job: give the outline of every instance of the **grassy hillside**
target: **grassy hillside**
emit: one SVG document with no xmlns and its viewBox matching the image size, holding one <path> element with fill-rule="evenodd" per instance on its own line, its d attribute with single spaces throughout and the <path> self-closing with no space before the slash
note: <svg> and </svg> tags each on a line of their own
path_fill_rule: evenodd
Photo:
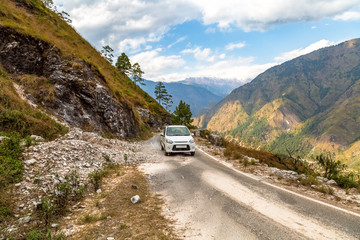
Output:
<svg viewBox="0 0 360 240">
<path fill-rule="evenodd" d="M 65 127 L 55 121 L 42 112 L 34 108 L 20 97 L 15 90 L 12 80 L 8 78 L 7 74 L 0 65 L 0 131 L 4 134 L 14 131 L 19 133 L 23 137 L 34 134 L 36 135 L 40 135 L 48 140 L 53 139 L 60 134 L 63 134 L 67 131 Z"/>
<path fill-rule="evenodd" d="M 10 27 L 23 34 L 29 35 L 52 44 L 61 50 L 63 57 L 67 58 L 75 64 L 74 59 L 78 58 L 82 59 L 92 66 L 92 68 L 100 73 L 104 77 L 103 84 L 107 85 L 113 94 L 117 98 L 119 102 L 126 101 L 132 107 L 141 106 L 148 109 L 154 114 L 162 116 L 168 115 L 165 110 L 145 92 L 135 86 L 133 82 L 125 75 L 119 71 L 101 56 L 102 55 L 85 40 L 69 25 L 56 14 L 46 8 L 44 4 L 39 0 L 22 0 L 16 1 L 0 0 L 0 23 L 1 25 Z"/>
</svg>

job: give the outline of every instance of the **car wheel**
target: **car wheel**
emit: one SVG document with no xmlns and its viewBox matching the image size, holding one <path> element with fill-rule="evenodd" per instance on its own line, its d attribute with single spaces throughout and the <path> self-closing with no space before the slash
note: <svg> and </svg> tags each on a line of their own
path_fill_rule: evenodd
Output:
<svg viewBox="0 0 360 240">
<path fill-rule="evenodd" d="M 163 145 L 160 143 L 161 147 L 162 152 L 164 149 Z"/>
<path fill-rule="evenodd" d="M 170 155 L 169 154 L 165 149 L 164 154 L 166 156 Z"/>
<path fill-rule="evenodd" d="M 191 152 L 191 156 L 194 156 L 195 154 L 195 152 Z"/>
</svg>

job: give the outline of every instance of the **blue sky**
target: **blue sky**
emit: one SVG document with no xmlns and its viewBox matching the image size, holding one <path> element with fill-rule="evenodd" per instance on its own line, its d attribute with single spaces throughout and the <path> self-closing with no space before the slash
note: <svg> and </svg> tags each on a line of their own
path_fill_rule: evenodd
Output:
<svg viewBox="0 0 360 240">
<path fill-rule="evenodd" d="M 87 39 L 93 46 L 100 50 L 102 46 L 109 45 L 115 50 L 113 55 L 118 56 L 124 51 L 129 57 L 132 63 L 139 62 L 145 73 L 144 77 L 149 80 L 160 81 L 176 81 L 191 77 L 206 77 L 217 78 L 221 81 L 234 80 L 241 82 L 247 82 L 270 67 L 320 48 L 336 44 L 346 40 L 360 37 L 360 0 L 224 0 L 220 1 L 210 0 L 154 0 L 150 1 L 132 0 L 55 0 L 58 9 L 68 11 L 73 21 L 73 25 L 81 35 Z"/>
</svg>

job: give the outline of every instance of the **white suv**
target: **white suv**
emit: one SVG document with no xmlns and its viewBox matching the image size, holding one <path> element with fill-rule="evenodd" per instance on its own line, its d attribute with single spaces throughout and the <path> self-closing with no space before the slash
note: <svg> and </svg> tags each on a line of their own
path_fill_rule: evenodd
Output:
<svg viewBox="0 0 360 240">
<path fill-rule="evenodd" d="M 188 153 L 190 153 L 193 157 L 195 154 L 195 143 L 191 133 L 190 132 L 186 126 L 180 125 L 171 125 L 166 127 L 161 135 L 160 143 L 162 151 L 163 149 L 166 155 L 177 152 Z"/>
</svg>

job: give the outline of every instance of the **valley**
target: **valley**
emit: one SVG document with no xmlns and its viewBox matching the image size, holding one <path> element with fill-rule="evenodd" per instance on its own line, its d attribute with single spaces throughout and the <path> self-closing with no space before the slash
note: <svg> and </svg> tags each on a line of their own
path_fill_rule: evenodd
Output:
<svg viewBox="0 0 360 240">
<path fill-rule="evenodd" d="M 357 34 L 360 9 L 357 2 L 332 1 L 319 4 L 299 1 L 268 6 L 266 1 L 219 2 L 177 1 L 116 1 L 0 0 L 0 240 L 17 239 L 35 240 L 52 239 L 265 239 L 360 239 L 360 40 Z M 192 131 L 188 144 L 196 143 L 196 156 L 163 153 L 159 144 L 160 131 L 171 124 L 184 124 Z M 158 99 L 154 91 L 160 79 L 168 95 Z"/>
</svg>

